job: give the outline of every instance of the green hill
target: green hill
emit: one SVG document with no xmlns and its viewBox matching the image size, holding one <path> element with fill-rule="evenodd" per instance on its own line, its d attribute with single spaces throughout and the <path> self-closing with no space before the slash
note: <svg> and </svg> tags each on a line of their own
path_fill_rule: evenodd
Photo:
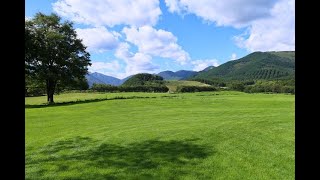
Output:
<svg viewBox="0 0 320 180">
<path fill-rule="evenodd" d="M 237 60 L 230 61 L 219 66 L 211 69 L 207 71 L 203 71 L 191 79 L 199 78 L 204 79 L 210 79 L 217 78 L 225 80 L 260 80 L 264 79 L 268 80 L 279 79 L 289 79 L 294 78 L 295 70 L 295 51 L 281 51 L 279 52 L 255 52 Z"/>
<path fill-rule="evenodd" d="M 161 76 L 145 73 L 141 73 L 133 76 L 126 80 L 122 85 L 123 86 L 155 86 L 164 85 L 164 82 L 162 77 Z"/>
</svg>

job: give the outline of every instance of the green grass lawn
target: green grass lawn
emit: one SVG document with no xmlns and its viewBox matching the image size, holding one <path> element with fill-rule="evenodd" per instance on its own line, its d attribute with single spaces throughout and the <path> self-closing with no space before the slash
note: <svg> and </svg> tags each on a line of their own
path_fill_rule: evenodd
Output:
<svg viewBox="0 0 320 180">
<path fill-rule="evenodd" d="M 29 106 L 25 108 L 26 126 L 26 179 L 34 180 L 41 179 L 168 179 L 279 179 L 295 179 L 295 138 L 294 123 L 295 99 L 293 95 L 277 94 L 248 94 L 237 92 L 222 91 L 218 92 L 189 93 L 179 94 L 157 93 L 109 93 L 105 94 L 93 93 L 62 94 L 55 96 L 56 102 L 60 102 L 60 106 L 36 106 L 46 102 L 46 96 L 40 97 L 26 98 L 26 102 Z M 69 101 L 77 101 L 81 103 L 62 104 Z M 90 101 L 90 99 L 107 99 L 103 101 Z M 115 99 L 115 97 L 128 97 L 131 99 Z"/>
<path fill-rule="evenodd" d="M 165 81 L 166 86 L 168 87 L 170 92 L 175 92 L 178 86 L 210 86 L 210 85 L 203 83 L 195 81 L 178 80 L 177 80 L 169 80 Z"/>
</svg>

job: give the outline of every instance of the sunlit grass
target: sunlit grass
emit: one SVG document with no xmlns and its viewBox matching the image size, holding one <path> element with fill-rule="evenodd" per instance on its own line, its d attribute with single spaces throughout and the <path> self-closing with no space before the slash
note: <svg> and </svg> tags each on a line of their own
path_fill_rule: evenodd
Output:
<svg viewBox="0 0 320 180">
<path fill-rule="evenodd" d="M 26 108 L 26 179 L 294 179 L 294 96 L 281 94 L 249 94 L 225 91 L 223 92 L 188 93 L 179 94 L 159 93 L 76 93 L 56 95 L 54 101 L 59 102 L 79 101 L 102 98 L 107 98 L 107 100 L 96 102 L 78 103 L 38 108 Z M 26 98 L 26 104 L 33 105 L 40 105 L 46 102 L 46 97 L 40 97 Z M 112 99 L 112 97 L 134 97 L 130 99 Z M 136 97 L 154 97 L 152 98 L 134 98 Z"/>
<path fill-rule="evenodd" d="M 170 92 L 175 92 L 178 86 L 210 86 L 210 85 L 203 83 L 195 81 L 178 80 L 177 80 L 169 80 L 165 82 L 167 87 L 168 87 Z"/>
</svg>

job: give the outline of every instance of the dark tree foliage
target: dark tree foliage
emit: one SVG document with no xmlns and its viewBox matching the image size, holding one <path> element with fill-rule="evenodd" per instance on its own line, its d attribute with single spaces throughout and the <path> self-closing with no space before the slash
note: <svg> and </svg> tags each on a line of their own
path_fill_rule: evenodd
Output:
<svg viewBox="0 0 320 180">
<path fill-rule="evenodd" d="M 217 87 L 224 87 L 226 86 L 226 82 L 225 84 L 224 80 L 216 78 L 210 78 L 212 79 L 206 78 L 192 78 L 188 80 L 195 81 L 211 85 Z"/>
<path fill-rule="evenodd" d="M 46 87 L 45 83 L 36 79 L 31 78 L 29 74 L 28 76 L 26 73 L 25 78 L 25 95 L 26 97 L 31 96 L 41 96 L 45 94 L 46 94 Z"/>
<path fill-rule="evenodd" d="M 75 78 L 74 80 L 68 83 L 66 83 L 60 82 L 62 83 L 57 83 L 57 88 L 56 86 L 57 93 L 65 91 L 79 90 L 81 91 L 90 89 L 89 88 L 89 86 L 87 80 L 85 78 L 81 79 Z"/>
<path fill-rule="evenodd" d="M 153 86 L 164 85 L 164 82 L 162 77 L 161 76 L 145 73 L 139 73 L 141 74 L 137 74 L 131 77 L 122 84 L 122 86 L 145 86 L 143 85 Z"/>
<path fill-rule="evenodd" d="M 116 86 L 114 86 L 107 84 L 99 84 L 93 83 L 92 87 L 90 88 L 93 90 L 99 92 L 118 92 L 119 90 L 120 89 Z"/>
<path fill-rule="evenodd" d="M 250 85 L 244 87 L 246 88 L 242 91 L 249 93 L 257 93 L 261 92 L 266 93 L 286 93 L 295 94 L 295 90 L 294 79 L 288 79 L 290 80 L 286 80 L 268 81 L 261 81 L 263 80 L 257 81 L 254 85 Z"/>
<path fill-rule="evenodd" d="M 104 84 L 95 84 L 95 82 L 91 88 L 91 89 L 98 92 L 167 92 L 170 90 L 164 85 L 149 85 L 125 86 L 115 86 Z"/>
<path fill-rule="evenodd" d="M 135 75 L 131 77 L 127 80 L 120 86 L 115 86 L 104 84 L 96 84 L 94 83 L 91 89 L 95 91 L 102 92 L 168 92 L 169 90 L 167 86 L 165 86 L 163 78 L 161 76 L 149 74 L 147 73 L 141 73 Z"/>
<path fill-rule="evenodd" d="M 195 92 L 210 91 L 216 91 L 217 89 L 215 87 L 211 86 L 178 86 L 176 91 L 179 92 Z"/>
<path fill-rule="evenodd" d="M 82 40 L 78 39 L 76 32 L 73 27 L 71 22 L 60 22 L 61 18 L 55 14 L 47 15 L 38 12 L 33 19 L 25 22 L 25 74 L 30 78 L 36 79 L 41 82 L 45 83 L 48 103 L 54 103 L 53 97 L 58 83 L 62 86 L 70 85 L 76 82 L 83 82 L 88 70 L 87 66 L 91 66 L 90 59 L 90 54 L 86 51 L 86 47 L 82 44 Z"/>
<path fill-rule="evenodd" d="M 244 83 L 240 82 L 234 82 L 230 84 L 230 89 L 238 91 L 242 91 L 246 88 L 245 87 Z"/>
</svg>

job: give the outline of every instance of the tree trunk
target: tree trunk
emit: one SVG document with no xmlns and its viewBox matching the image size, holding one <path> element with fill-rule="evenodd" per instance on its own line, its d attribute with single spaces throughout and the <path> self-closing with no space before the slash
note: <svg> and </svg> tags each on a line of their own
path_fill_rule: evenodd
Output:
<svg viewBox="0 0 320 180">
<path fill-rule="evenodd" d="M 47 94 L 47 103 L 51 104 L 54 103 L 53 96 L 55 91 L 56 81 L 52 80 L 48 79 L 50 80 L 46 80 Z"/>
<path fill-rule="evenodd" d="M 50 93 L 48 99 L 48 103 L 50 104 L 54 103 L 53 97 L 53 93 Z"/>
</svg>

